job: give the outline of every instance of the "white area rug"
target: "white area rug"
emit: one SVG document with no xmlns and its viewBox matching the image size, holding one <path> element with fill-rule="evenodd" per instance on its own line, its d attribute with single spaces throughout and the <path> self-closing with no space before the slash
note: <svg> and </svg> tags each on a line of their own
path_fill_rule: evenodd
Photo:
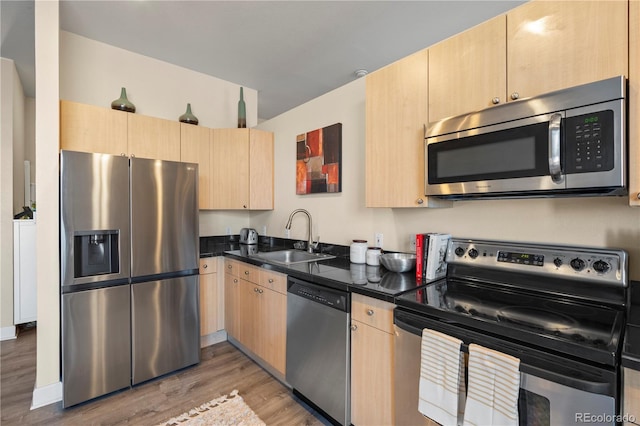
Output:
<svg viewBox="0 0 640 426">
<path fill-rule="evenodd" d="M 163 426 L 186 426 L 206 425 L 261 426 L 266 425 L 251 409 L 238 394 L 238 390 L 233 390 L 229 396 L 222 396 L 171 419 L 161 424 Z"/>
</svg>

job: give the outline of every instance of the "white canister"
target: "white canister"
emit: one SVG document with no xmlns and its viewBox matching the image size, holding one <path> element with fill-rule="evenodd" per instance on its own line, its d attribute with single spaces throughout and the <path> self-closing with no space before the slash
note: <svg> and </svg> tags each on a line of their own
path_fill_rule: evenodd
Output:
<svg viewBox="0 0 640 426">
<path fill-rule="evenodd" d="M 366 253 L 368 246 L 366 240 L 354 240 L 350 246 L 350 263 L 362 264 L 366 263 Z"/>
<path fill-rule="evenodd" d="M 380 261 L 379 259 L 381 255 L 382 251 L 382 249 L 378 247 L 369 247 L 366 252 L 366 264 L 372 266 L 378 266 L 380 265 Z"/>
</svg>

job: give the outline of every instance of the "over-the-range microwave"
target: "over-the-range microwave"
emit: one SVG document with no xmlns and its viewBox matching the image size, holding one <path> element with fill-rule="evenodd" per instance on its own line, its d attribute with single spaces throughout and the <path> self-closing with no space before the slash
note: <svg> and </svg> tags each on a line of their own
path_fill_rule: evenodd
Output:
<svg viewBox="0 0 640 426">
<path fill-rule="evenodd" d="M 425 134 L 425 167 L 426 195 L 455 199 L 486 197 L 507 198 L 591 195 L 624 195 L 627 191 L 626 93 L 627 83 L 625 78 L 620 76 L 505 104 L 468 114 L 449 118 L 428 124 Z"/>
</svg>

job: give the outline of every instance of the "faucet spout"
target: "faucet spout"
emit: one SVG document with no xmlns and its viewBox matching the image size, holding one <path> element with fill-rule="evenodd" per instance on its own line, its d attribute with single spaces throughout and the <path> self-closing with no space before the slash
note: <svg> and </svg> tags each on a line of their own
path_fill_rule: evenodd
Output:
<svg viewBox="0 0 640 426">
<path fill-rule="evenodd" d="M 307 216 L 308 220 L 308 235 L 307 250 L 309 253 L 313 253 L 314 244 L 312 236 L 312 219 L 311 215 L 307 210 L 303 209 L 295 209 L 290 215 L 286 224 L 285 229 L 289 230 L 291 228 L 292 222 L 293 217 L 298 213 L 303 213 Z"/>
</svg>

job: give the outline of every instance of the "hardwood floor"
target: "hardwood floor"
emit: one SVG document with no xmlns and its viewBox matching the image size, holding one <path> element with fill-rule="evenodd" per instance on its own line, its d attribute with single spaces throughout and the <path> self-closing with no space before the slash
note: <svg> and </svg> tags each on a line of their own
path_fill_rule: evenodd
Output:
<svg viewBox="0 0 640 426">
<path fill-rule="evenodd" d="M 267 425 L 327 425 L 327 421 L 291 394 L 288 389 L 240 351 L 226 341 L 201 350 L 201 364 L 138 386 L 64 410 L 60 402 L 30 411 L 33 388 L 35 383 L 36 347 L 36 328 L 22 330 L 17 339 L 1 342 L 0 421 L 1 425 L 125 425 L 156 425 L 215 398 L 230 393 L 236 388 L 245 401 Z"/>
</svg>

